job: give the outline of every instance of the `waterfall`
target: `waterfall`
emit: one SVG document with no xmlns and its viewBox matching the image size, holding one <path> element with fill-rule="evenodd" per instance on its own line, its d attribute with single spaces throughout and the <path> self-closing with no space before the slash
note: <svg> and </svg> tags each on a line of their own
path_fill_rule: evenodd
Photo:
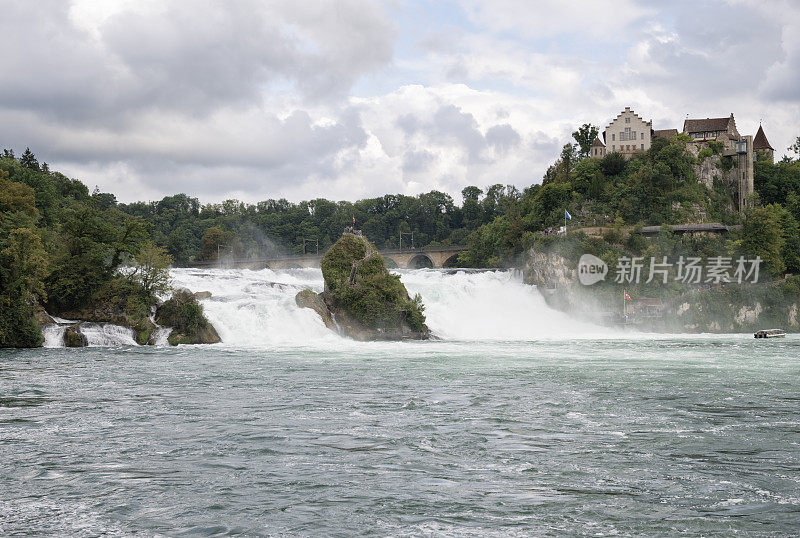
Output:
<svg viewBox="0 0 800 538">
<path fill-rule="evenodd" d="M 151 337 L 152 341 L 155 346 L 168 346 L 169 344 L 168 339 L 173 329 L 170 327 L 165 327 L 157 326 Z"/>
<path fill-rule="evenodd" d="M 525 341 L 550 338 L 571 338 L 602 335 L 609 330 L 577 321 L 548 307 L 536 288 L 523 283 L 519 277 L 508 271 L 471 272 L 467 271 L 415 270 L 400 271 L 401 279 L 411 294 L 420 293 L 426 308 L 427 324 L 436 336 L 449 340 L 510 340 Z M 227 269 L 176 269 L 171 272 L 175 287 L 185 287 L 194 292 L 209 291 L 213 295 L 201 301 L 208 319 L 217 330 L 224 344 L 236 346 L 309 345 L 321 342 L 325 345 L 333 344 L 341 338 L 326 328 L 317 314 L 311 310 L 297 307 L 294 298 L 301 289 L 309 288 L 319 293 L 324 287 L 321 271 L 317 269 L 297 269 L 276 272 L 268 269 L 258 271 Z"/>
<path fill-rule="evenodd" d="M 47 324 L 42 327 L 42 331 L 44 338 L 43 348 L 57 348 L 65 346 L 64 339 L 64 334 L 68 325 L 60 325 L 57 323 L 52 324 Z"/>
<path fill-rule="evenodd" d="M 85 322 L 80 324 L 80 332 L 87 338 L 88 346 L 93 347 L 126 346 L 133 346 L 137 345 L 133 329 L 108 323 L 93 323 Z"/>
<path fill-rule="evenodd" d="M 297 307 L 294 296 L 303 289 L 309 288 L 319 293 L 324 288 L 320 269 L 299 269 L 276 272 L 267 269 L 259 271 L 228 269 L 176 269 L 171 272 L 174 286 L 187 288 L 194 292 L 211 291 L 211 297 L 201 301 L 207 317 L 219 334 L 224 344 L 239 346 L 263 346 L 339 340 L 339 336 L 327 329 L 321 319 L 314 311 Z"/>
<path fill-rule="evenodd" d="M 42 347 L 49 348 L 54 348 L 65 347 L 64 336 L 67 328 L 71 325 L 77 323 L 77 321 L 60 318 L 52 315 L 51 317 L 55 323 L 51 324 L 47 324 L 42 327 L 42 331 L 44 338 L 44 342 Z"/>
<path fill-rule="evenodd" d="M 454 273 L 435 270 L 403 271 L 400 277 L 411 295 L 419 293 L 423 299 L 428 326 L 439 338 L 457 340 L 494 340 L 523 341 L 553 338 L 596 336 L 608 331 L 602 328 L 578 321 L 563 313 L 549 307 L 537 289 L 522 282 L 521 275 L 508 271 L 458 271 Z"/>
</svg>

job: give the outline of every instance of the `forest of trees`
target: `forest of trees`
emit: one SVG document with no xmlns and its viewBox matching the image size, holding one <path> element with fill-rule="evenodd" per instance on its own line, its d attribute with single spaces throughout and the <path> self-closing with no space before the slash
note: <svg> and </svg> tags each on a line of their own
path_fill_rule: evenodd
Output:
<svg viewBox="0 0 800 538">
<path fill-rule="evenodd" d="M 82 307 L 101 289 L 110 285 L 125 287 L 129 300 L 148 310 L 156 290 L 146 288 L 140 279 L 146 272 L 138 271 L 128 279 L 117 271 L 125 263 L 136 266 L 136 257 L 142 253 L 162 254 L 149 261 L 163 266 L 170 259 L 149 242 L 149 224 L 118 209 L 108 195 L 90 194 L 85 184 L 49 170 L 46 164 L 40 164 L 28 149 L 19 160 L 7 149 L 0 161 L 0 347 L 32 347 L 41 344 L 42 334 L 35 320 L 37 305 L 43 305 L 52 315 Z"/>
<path fill-rule="evenodd" d="M 522 197 L 516 187 L 497 184 L 484 190 L 473 186 L 463 188 L 464 203 L 459 207 L 448 194 L 433 191 L 416 196 L 390 195 L 353 202 L 321 199 L 293 203 L 284 199 L 248 204 L 235 200 L 203 205 L 195 198 L 182 194 L 166 197 L 157 202 L 140 202 L 116 205 L 117 209 L 151 224 L 153 241 L 165 247 L 179 265 L 195 260 L 214 260 L 220 254 L 231 254 L 238 258 L 257 258 L 285 254 L 303 254 L 304 241 L 306 252 L 314 252 L 318 243 L 321 253 L 336 241 L 345 227 L 354 222 L 378 248 L 398 248 L 403 232 L 403 244 L 409 246 L 413 237 L 414 246 L 466 244 L 468 238 L 477 228 L 503 214 Z"/>
</svg>

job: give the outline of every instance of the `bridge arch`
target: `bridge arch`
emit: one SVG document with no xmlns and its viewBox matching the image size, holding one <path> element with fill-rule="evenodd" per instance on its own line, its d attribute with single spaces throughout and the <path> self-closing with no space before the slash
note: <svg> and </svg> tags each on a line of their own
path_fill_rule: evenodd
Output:
<svg viewBox="0 0 800 538">
<path fill-rule="evenodd" d="M 458 258 L 460 253 L 456 252 L 458 253 L 455 253 L 449 257 L 442 263 L 442 267 L 447 268 L 458 267 Z"/>
<path fill-rule="evenodd" d="M 389 257 L 385 256 L 383 256 L 384 261 L 387 268 L 390 269 L 394 269 L 399 268 L 399 264 L 393 259 Z"/>
<path fill-rule="evenodd" d="M 408 265 L 408 269 L 414 269 L 431 268 L 435 267 L 435 264 L 431 257 L 424 253 L 420 253 L 415 255 L 409 260 Z"/>
</svg>

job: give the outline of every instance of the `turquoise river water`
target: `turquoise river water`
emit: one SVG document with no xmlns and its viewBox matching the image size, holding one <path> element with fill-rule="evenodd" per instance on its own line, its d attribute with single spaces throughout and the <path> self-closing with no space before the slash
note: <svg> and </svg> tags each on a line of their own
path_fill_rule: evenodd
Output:
<svg viewBox="0 0 800 538">
<path fill-rule="evenodd" d="M 547 308 L 537 293 L 505 273 L 447 274 L 430 270 L 402 274 L 408 288 L 425 298 L 429 323 L 442 340 L 406 343 L 357 343 L 334 336 L 308 311 L 298 310 L 292 302 L 297 289 L 322 287 L 319 271 L 261 272 L 175 270 L 176 284 L 214 293 L 204 308 L 224 339 L 220 345 L 167 347 L 119 345 L 78 349 L 0 350 L 0 535 L 127 536 L 257 536 L 280 535 L 335 536 L 572 536 L 645 535 L 766 536 L 797 535 L 800 523 L 800 339 L 756 340 L 750 335 L 640 335 L 581 325 Z"/>
</svg>

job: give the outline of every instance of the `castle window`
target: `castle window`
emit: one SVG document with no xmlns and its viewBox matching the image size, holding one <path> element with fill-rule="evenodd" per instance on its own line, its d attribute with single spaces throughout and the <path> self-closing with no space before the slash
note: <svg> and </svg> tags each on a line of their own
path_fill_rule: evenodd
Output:
<svg viewBox="0 0 800 538">
<path fill-rule="evenodd" d="M 642 141 L 644 138 L 644 132 L 642 132 L 641 134 L 640 132 L 641 138 Z"/>
<path fill-rule="evenodd" d="M 641 149 L 644 150 L 644 144 L 641 144 Z"/>
<path fill-rule="evenodd" d="M 630 123 L 630 117 L 626 117 L 625 119 L 625 123 Z"/>
<path fill-rule="evenodd" d="M 615 134 L 612 134 L 612 141 L 616 140 L 615 139 Z"/>
<path fill-rule="evenodd" d="M 615 145 L 612 145 L 612 151 L 615 151 Z M 613 136 L 612 134 L 612 138 L 613 140 Z"/>
</svg>

